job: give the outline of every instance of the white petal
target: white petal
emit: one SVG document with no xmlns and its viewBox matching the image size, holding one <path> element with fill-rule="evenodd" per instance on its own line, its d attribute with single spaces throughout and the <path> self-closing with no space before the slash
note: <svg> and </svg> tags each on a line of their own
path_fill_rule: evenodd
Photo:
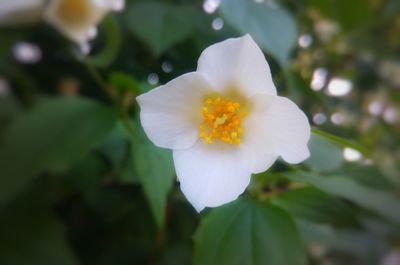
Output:
<svg viewBox="0 0 400 265">
<path fill-rule="evenodd" d="M 43 11 L 43 8 L 45 4 L 44 0 L 0 0 L 0 25 L 5 25 L 7 26 L 12 25 L 16 25 L 36 22 L 39 21 Z"/>
<path fill-rule="evenodd" d="M 253 173 L 263 172 L 271 166 L 278 156 L 282 156 L 285 161 L 289 163 L 300 163 L 309 157 L 308 142 L 310 138 L 310 126 L 307 118 L 303 112 L 298 108 L 296 104 L 284 97 L 262 95 L 258 95 L 251 99 L 254 104 L 250 114 L 243 120 L 244 133 L 242 142 L 243 148 L 247 154 L 247 157 L 253 157 L 253 159 L 249 159 Z"/>
<path fill-rule="evenodd" d="M 199 59 L 197 71 L 203 74 L 214 88 L 221 91 L 231 88 L 239 89 L 244 95 L 249 96 L 256 94 L 263 94 L 276 95 L 276 89 L 273 83 L 269 66 L 262 52 L 249 34 L 239 38 L 232 38 L 210 46 L 203 51 Z"/>
<path fill-rule="evenodd" d="M 242 154 L 239 149 L 224 143 L 215 142 L 211 145 L 207 145 L 202 141 L 198 141 L 192 148 L 184 150 L 174 150 L 173 154 L 176 172 L 180 183 L 181 190 L 189 201 L 195 208 L 199 212 L 206 207 L 216 207 L 234 200 L 244 192 L 250 181 L 251 174 L 242 158 Z"/>
<path fill-rule="evenodd" d="M 51 0 L 45 12 L 45 17 L 46 21 L 55 27 L 67 37 L 76 42 L 81 44 L 87 42 L 89 35 L 89 30 L 93 27 L 97 25 L 111 8 L 111 4 L 107 5 L 98 3 L 99 0 L 72 0 L 77 2 L 76 13 L 72 13 L 71 10 L 67 10 L 64 6 L 66 1 L 73 1 L 71 0 Z M 109 0 L 105 2 L 111 1 Z"/>
<path fill-rule="evenodd" d="M 199 135 L 199 126 L 201 122 L 201 110 L 205 94 L 210 92 L 209 85 L 201 75 L 196 73 L 188 73 L 177 78 L 164 85 L 150 91 L 138 97 L 137 100 L 141 108 L 140 116 L 142 125 L 147 135 L 154 144 L 160 147 L 174 149 L 182 149 L 191 147 L 196 141 Z"/>
<path fill-rule="evenodd" d="M 1 16 L 12 13 L 17 12 L 33 9 L 35 9 L 43 5 L 44 4 L 44 0 L 1 0 L 0 3 L 0 16 Z"/>
</svg>

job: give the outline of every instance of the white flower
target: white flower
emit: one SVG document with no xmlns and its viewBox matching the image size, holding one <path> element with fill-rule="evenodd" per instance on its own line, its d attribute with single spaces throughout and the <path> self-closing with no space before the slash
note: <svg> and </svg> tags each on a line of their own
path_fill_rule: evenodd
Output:
<svg viewBox="0 0 400 265">
<path fill-rule="evenodd" d="M 121 0 L 40 0 L 1 0 L 0 5 L 0 24 L 7 25 L 19 24 L 22 22 L 34 22 L 30 18 L 34 16 L 37 19 L 43 19 L 53 26 L 70 39 L 80 44 L 87 42 L 90 36 L 89 31 L 98 24 L 107 13 L 112 10 L 121 7 Z"/>
<path fill-rule="evenodd" d="M 69 38 L 78 43 L 85 43 L 89 37 L 89 32 L 91 28 L 96 26 L 109 11 L 111 11 L 116 0 L 52 0 L 46 8 L 45 13 L 45 17 L 46 21 L 55 27 Z"/>
<path fill-rule="evenodd" d="M 269 66 L 261 50 L 249 35 L 239 38 L 229 39 L 211 46 L 204 50 L 199 59 L 197 71 L 185 74 L 137 98 L 141 111 L 140 116 L 142 125 L 147 135 L 154 144 L 160 147 L 172 149 L 175 167 L 182 191 L 198 212 L 207 207 L 216 207 L 236 199 L 247 188 L 252 173 L 259 173 L 268 169 L 280 155 L 287 163 L 300 163 L 310 155 L 307 145 L 310 135 L 310 127 L 306 115 L 288 98 L 278 96 L 271 77 Z"/>
</svg>

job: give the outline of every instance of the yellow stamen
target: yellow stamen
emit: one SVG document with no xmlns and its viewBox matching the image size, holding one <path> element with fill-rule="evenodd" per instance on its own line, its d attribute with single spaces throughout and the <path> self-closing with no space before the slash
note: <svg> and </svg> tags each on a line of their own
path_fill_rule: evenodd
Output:
<svg viewBox="0 0 400 265">
<path fill-rule="evenodd" d="M 205 99 L 204 104 L 201 110 L 201 114 L 203 118 L 203 122 L 199 125 L 199 137 L 203 139 L 206 144 L 212 144 L 214 139 L 219 140 L 228 144 L 233 144 L 240 145 L 241 141 L 240 137 L 243 133 L 243 130 L 241 126 L 241 120 L 248 114 L 240 109 L 242 105 L 238 102 L 222 99 L 221 97 L 213 98 L 209 97 Z"/>
<path fill-rule="evenodd" d="M 72 23 L 76 22 L 76 20 L 81 20 L 85 17 L 87 16 L 90 11 L 90 7 L 88 3 L 88 1 L 78 0 L 62 0 L 59 5 L 56 11 L 61 18 Z"/>
</svg>

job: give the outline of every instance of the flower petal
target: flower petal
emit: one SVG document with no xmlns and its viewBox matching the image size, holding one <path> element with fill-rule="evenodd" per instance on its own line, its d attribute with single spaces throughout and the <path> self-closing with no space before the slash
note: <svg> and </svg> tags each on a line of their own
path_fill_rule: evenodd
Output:
<svg viewBox="0 0 400 265">
<path fill-rule="evenodd" d="M 244 192 L 250 181 L 251 174 L 242 158 L 242 154 L 238 148 L 221 143 L 216 142 L 210 145 L 205 144 L 203 141 L 198 141 L 192 148 L 184 150 L 174 150 L 173 154 L 176 172 L 179 180 L 181 189 L 185 196 L 198 212 L 207 207 L 216 207 L 234 200 Z"/>
<path fill-rule="evenodd" d="M 199 129 L 198 127 L 201 122 L 201 109 L 204 97 L 210 91 L 209 85 L 201 75 L 196 73 L 188 73 L 177 78 L 164 85 L 154 89 L 138 97 L 137 100 L 141 108 L 140 117 L 142 125 L 147 135 L 154 144 L 160 147 L 174 149 L 183 149 L 191 147 L 196 141 L 199 135 Z"/>
<path fill-rule="evenodd" d="M 289 163 L 300 163 L 310 156 L 307 144 L 310 138 L 310 126 L 307 118 L 303 112 L 298 108 L 296 104 L 284 97 L 261 95 L 257 95 L 251 99 L 254 104 L 252 111 L 243 122 L 244 132 L 242 144 L 247 157 L 254 157 L 247 160 L 251 162 L 252 173 L 256 173 L 263 172 L 271 166 L 278 156 L 282 156 L 285 161 Z"/>
<path fill-rule="evenodd" d="M 269 66 L 262 52 L 249 34 L 239 38 L 232 38 L 210 46 L 203 51 L 198 61 L 198 66 L 197 71 L 203 74 L 214 88 L 221 92 L 227 89 L 232 88 L 240 90 L 244 95 L 249 96 L 256 94 L 260 94 L 277 95 L 276 89 L 273 83 Z"/>
<path fill-rule="evenodd" d="M 43 8 L 45 5 L 45 0 L 0 0 L 0 26 L 7 26 L 20 25 L 32 23 L 39 22 L 41 18 Z"/>
</svg>

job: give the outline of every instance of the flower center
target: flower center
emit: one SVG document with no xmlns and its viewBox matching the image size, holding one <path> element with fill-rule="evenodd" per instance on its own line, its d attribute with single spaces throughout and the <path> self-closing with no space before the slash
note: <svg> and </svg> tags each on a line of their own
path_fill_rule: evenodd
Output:
<svg viewBox="0 0 400 265">
<path fill-rule="evenodd" d="M 59 3 L 58 12 L 59 16 L 68 21 L 73 22 L 77 22 L 74 20 L 81 19 L 87 15 L 88 11 L 88 5 L 86 1 L 80 0 L 62 0 L 60 4 Z"/>
<path fill-rule="evenodd" d="M 206 144 L 212 144 L 214 139 L 220 140 L 228 144 L 234 144 L 239 145 L 241 142 L 241 136 L 243 132 L 241 125 L 241 120 L 248 114 L 245 112 L 240 110 L 241 106 L 239 102 L 221 99 L 220 97 L 213 98 L 209 97 L 205 99 L 202 109 L 202 113 L 203 121 L 200 125 L 199 129 L 200 129 L 199 137 L 203 139 Z"/>
</svg>

